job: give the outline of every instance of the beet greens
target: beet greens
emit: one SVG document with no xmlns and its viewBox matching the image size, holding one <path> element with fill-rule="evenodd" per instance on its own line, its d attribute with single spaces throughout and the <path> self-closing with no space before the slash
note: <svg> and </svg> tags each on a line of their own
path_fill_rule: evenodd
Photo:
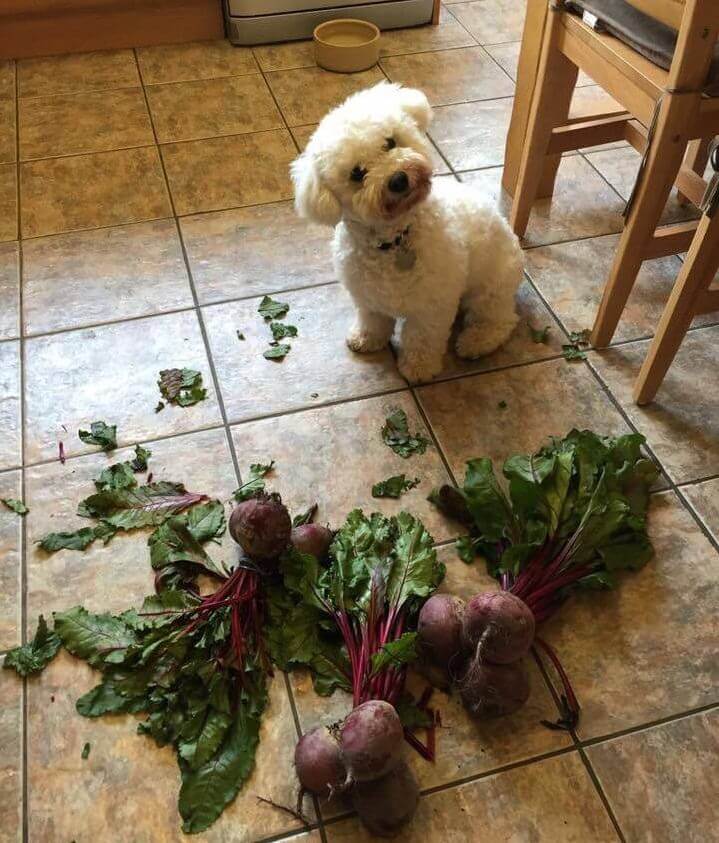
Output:
<svg viewBox="0 0 719 843">
<path fill-rule="evenodd" d="M 659 474 L 654 464 L 640 453 L 645 438 L 635 433 L 614 438 L 599 436 L 589 431 L 572 430 L 563 440 L 554 438 L 534 455 L 513 455 L 504 462 L 503 473 L 509 490 L 506 494 L 496 479 L 490 459 L 469 460 L 462 488 L 446 486 L 434 491 L 430 497 L 445 513 L 469 526 L 471 534 L 457 543 L 461 559 L 470 563 L 477 554 L 484 557 L 489 573 L 499 581 L 501 588 L 521 598 L 531 610 L 538 625 L 552 616 L 576 588 L 602 589 L 615 587 L 617 571 L 640 569 L 654 553 L 645 527 L 650 488 Z M 567 676 L 553 648 L 536 636 L 534 646 L 551 659 L 565 689 L 565 714 L 557 727 L 572 728 L 577 722 L 579 706 Z"/>
<path fill-rule="evenodd" d="M 426 756 L 428 751 L 412 734 L 408 724 L 432 725 L 409 704 L 404 690 L 407 665 L 415 659 L 416 617 L 422 602 L 431 595 L 443 578 L 445 568 L 437 559 L 432 539 L 420 521 L 404 511 L 391 519 L 375 513 L 368 517 L 355 509 L 335 536 L 327 563 L 294 550 L 286 554 L 280 565 L 284 583 L 270 591 L 269 608 L 272 621 L 268 641 L 273 661 L 285 671 L 301 665 L 311 668 L 316 692 L 327 695 L 338 687 L 352 693 L 354 706 L 372 699 L 389 701 L 404 718 L 408 741 Z"/>
</svg>

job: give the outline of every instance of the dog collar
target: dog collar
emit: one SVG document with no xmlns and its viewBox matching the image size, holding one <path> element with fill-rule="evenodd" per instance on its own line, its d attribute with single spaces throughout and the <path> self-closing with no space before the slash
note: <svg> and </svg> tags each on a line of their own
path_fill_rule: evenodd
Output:
<svg viewBox="0 0 719 843">
<path fill-rule="evenodd" d="M 377 248 L 382 251 L 388 251 L 402 246 L 406 247 L 406 238 L 408 237 L 410 230 L 409 224 L 406 228 L 401 231 L 391 240 L 378 242 Z"/>
</svg>

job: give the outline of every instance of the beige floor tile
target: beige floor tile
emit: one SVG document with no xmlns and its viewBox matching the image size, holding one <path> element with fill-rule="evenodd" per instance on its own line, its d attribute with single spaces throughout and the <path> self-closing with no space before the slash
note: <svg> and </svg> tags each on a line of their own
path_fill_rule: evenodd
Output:
<svg viewBox="0 0 719 843">
<path fill-rule="evenodd" d="M 0 343 L 0 430 L 2 434 L 0 438 L 0 470 L 21 465 L 20 378 L 20 344 L 16 341 Z"/>
<path fill-rule="evenodd" d="M 436 758 L 434 764 L 429 764 L 407 746 L 403 755 L 410 764 L 422 789 L 432 788 L 490 771 L 498 767 L 572 745 L 568 734 L 549 730 L 539 722 L 543 719 L 555 720 L 558 716 L 556 706 L 538 669 L 531 659 L 527 663 L 532 689 L 529 702 L 515 715 L 500 720 L 475 722 L 464 710 L 456 693 L 451 696 L 435 689 L 431 701 L 432 706 L 440 712 L 442 724 L 436 735 Z M 328 725 L 345 716 L 351 708 L 351 696 L 338 691 L 329 699 L 317 696 L 312 689 L 311 679 L 306 671 L 299 671 L 291 677 L 293 692 L 302 730 L 307 731 L 319 723 Z M 483 590 L 495 590 L 496 584 L 482 569 L 462 563 L 451 546 L 438 549 L 438 554 L 448 569 L 440 590 L 466 599 Z M 417 699 L 428 683 L 418 675 L 410 674 L 407 687 Z M 336 813 L 344 807 L 338 799 L 329 813 Z"/>
<path fill-rule="evenodd" d="M 88 719 L 75 713 L 75 700 L 98 682 L 99 673 L 62 652 L 28 689 L 28 718 L 29 839 L 38 841 L 111 840 L 115 843 L 178 843 L 187 839 L 182 833 L 177 801 L 180 778 L 172 748 L 158 748 L 150 738 L 136 734 L 137 718 L 129 715 Z M 209 843 L 245 843 L 297 829 L 300 824 L 285 813 L 257 801 L 258 794 L 282 804 L 293 805 L 296 799 L 295 777 L 291 773 L 296 734 L 285 684 L 280 673 L 271 682 L 269 703 L 263 720 L 254 771 L 235 801 L 201 838 Z M 92 744 L 88 760 L 80 758 L 84 742 Z M 78 834 L 78 817 L 82 817 L 82 826 Z"/>
<path fill-rule="evenodd" d="M 434 109 L 434 115 L 429 134 L 455 170 L 467 170 L 502 165 L 504 160 L 504 151 L 506 136 L 512 109 L 513 98 L 500 99 L 443 106 Z"/>
<path fill-rule="evenodd" d="M 236 47 L 224 40 L 164 45 L 142 48 L 138 48 L 137 53 L 140 70 L 145 84 L 150 84 L 243 75 L 259 71 L 249 48 Z"/>
<path fill-rule="evenodd" d="M 35 544 L 50 532 L 71 531 L 92 523 L 76 515 L 78 503 L 96 490 L 93 481 L 107 465 L 134 457 L 134 449 L 124 448 L 111 454 L 97 453 L 69 460 L 63 465 L 58 461 L 26 469 L 26 498 L 30 511 L 27 517 L 27 624 L 32 629 L 38 614 L 68 609 L 80 602 L 90 611 L 120 612 L 129 607 L 139 605 L 144 597 L 153 591 L 153 573 L 150 566 L 147 540 L 150 530 L 136 530 L 129 533 L 118 533 L 107 546 L 98 541 L 83 551 L 61 550 L 49 556 Z M 224 430 L 219 429 L 180 436 L 146 444 L 153 453 L 148 462 L 155 481 L 183 482 L 188 490 L 226 501 L 237 486 L 232 460 Z M 237 557 L 236 546 L 226 532 L 220 546 L 208 545 L 207 551 L 215 561 L 234 565 Z M 145 483 L 147 475 L 137 474 L 138 482 Z"/>
<path fill-rule="evenodd" d="M 4 839 L 11 843 L 18 843 L 22 838 L 22 790 L 23 786 L 22 741 L 22 681 L 4 671 L 5 675 L 0 683 L 0 827 Z"/>
<path fill-rule="evenodd" d="M 282 119 L 265 82 L 260 74 L 148 86 L 146 90 L 156 132 L 160 143 L 260 131 L 283 127 Z"/>
<path fill-rule="evenodd" d="M 577 594 L 543 627 L 546 640 L 556 649 L 583 708 L 578 732 L 583 739 L 606 735 L 716 701 L 719 666 L 716 657 L 716 584 L 719 556 L 673 492 L 664 492 L 653 496 L 649 514 L 649 530 L 656 556 L 639 572 L 622 574 L 616 590 Z"/>
<path fill-rule="evenodd" d="M 477 42 L 446 8 L 442 7 L 440 13 L 440 20 L 438 25 L 430 25 L 401 29 L 392 29 L 383 31 L 380 42 L 380 56 L 387 56 L 460 47 L 473 46 Z"/>
<path fill-rule="evenodd" d="M 59 235 L 26 241 L 23 245 L 23 308 L 26 333 L 33 334 L 152 314 L 192 306 L 193 300 L 174 220 L 160 220 L 125 226 Z"/>
<path fill-rule="evenodd" d="M 283 294 L 278 298 L 290 304 L 290 311 L 283 321 L 298 327 L 298 338 L 287 340 L 292 349 L 282 362 L 264 359 L 263 353 L 272 337 L 268 326 L 257 312 L 260 299 L 256 299 L 208 307 L 203 311 L 228 419 L 235 421 L 341 399 L 364 396 L 380 391 L 401 388 L 404 384 L 389 350 L 359 355 L 349 350 L 345 344 L 345 335 L 351 324 L 353 311 L 348 295 L 338 284 Z M 238 340 L 237 330 L 245 334 L 245 341 Z"/>
<path fill-rule="evenodd" d="M 424 454 L 402 459 L 382 442 L 381 429 L 388 414 L 399 407 L 406 412 L 410 428 L 426 434 L 426 429 L 408 392 L 319 408 L 298 413 L 250 422 L 232 427 L 232 434 L 242 471 L 252 462 L 276 460 L 276 468 L 270 477 L 272 489 L 279 492 L 292 512 L 303 511 L 316 501 L 319 505 L 316 521 L 338 528 L 352 509 L 359 507 L 367 512 L 379 511 L 392 515 L 406 508 L 420 517 L 435 540 L 440 541 L 457 534 L 456 526 L 444 518 L 425 498 L 435 485 L 448 481 L 438 452 L 430 445 Z M 380 480 L 401 473 L 420 479 L 420 484 L 397 500 L 372 498 L 371 486 Z"/>
<path fill-rule="evenodd" d="M 602 235 L 621 231 L 623 222 L 621 214 L 624 203 L 580 155 L 564 156 L 559 168 L 553 199 L 543 199 L 535 203 L 523 242 L 524 246 L 535 246 Z M 509 214 L 511 200 L 501 187 L 502 168 L 492 168 L 462 174 L 461 180 L 476 187 L 494 198 L 505 216 Z"/>
<path fill-rule="evenodd" d="M 0 568 L 0 650 L 5 650 L 17 646 L 20 642 L 21 604 L 21 587 L 22 517 L 0 503 L 0 557 L 2 561 Z M 0 499 L 22 499 L 21 480 L 20 471 L 0 472 Z"/>
<path fill-rule="evenodd" d="M 14 99 L 0 97 L 0 163 L 16 162 L 17 153 L 16 142 L 16 105 Z"/>
<path fill-rule="evenodd" d="M 171 211 L 157 148 L 141 148 L 37 161 L 22 164 L 20 169 L 22 221 L 22 235 L 27 237 L 155 219 L 170 216 Z"/>
<path fill-rule="evenodd" d="M 513 95 L 514 85 L 504 72 L 497 66 L 481 47 L 468 47 L 460 49 L 385 58 L 381 63 L 391 80 L 422 89 L 432 105 L 442 105 L 473 100 L 492 99 Z"/>
<path fill-rule="evenodd" d="M 313 41 L 294 41 L 285 43 L 264 45 L 252 48 L 260 68 L 264 71 L 286 70 L 298 68 L 316 66 Z"/>
<path fill-rule="evenodd" d="M 336 281 L 330 250 L 332 232 L 328 228 L 306 222 L 298 217 L 291 202 L 285 202 L 181 218 L 181 229 L 200 303 L 209 303 L 226 299 L 252 296 Z"/>
<path fill-rule="evenodd" d="M 516 80 L 517 66 L 520 52 L 521 42 L 516 40 L 515 42 L 491 45 L 486 47 L 487 52 L 496 60 L 515 82 Z M 580 71 L 577 81 L 577 87 L 582 87 L 588 85 L 594 85 L 594 81 L 586 74 Z"/>
<path fill-rule="evenodd" d="M 90 92 L 20 100 L 20 158 L 24 160 L 89 152 L 95 152 L 154 144 L 154 137 L 142 90 L 138 87 L 112 91 Z"/>
<path fill-rule="evenodd" d="M 686 337 L 653 403 L 641 408 L 634 403 L 632 396 L 633 386 L 649 346 L 648 342 L 635 343 L 590 355 L 592 363 L 638 429 L 647 436 L 650 446 L 675 482 L 687 482 L 719 472 L 719 394 L 712 388 L 719 363 L 719 328 L 712 327 L 690 332 Z"/>
<path fill-rule="evenodd" d="M 610 843 L 616 840 L 616 834 L 582 761 L 576 753 L 570 753 L 484 778 L 479 781 L 424 796 L 411 822 L 401 833 L 403 843 L 423 843 L 430 840 L 461 841 L 480 837 L 489 841 L 525 841 L 575 843 Z M 363 829 L 358 819 L 352 818 L 326 827 L 328 843 L 367 843 L 376 839 Z"/>
<path fill-rule="evenodd" d="M 291 198 L 293 194 L 289 177 L 289 165 L 296 155 L 296 149 L 286 129 L 252 134 L 166 145 L 161 148 L 177 214 L 187 214 L 276 201 Z"/>
<path fill-rule="evenodd" d="M 620 149 L 605 150 L 589 153 L 587 159 L 603 176 L 626 201 L 630 197 L 637 175 L 641 160 L 639 153 L 631 147 L 625 147 Z M 698 216 L 698 212 L 692 204 L 684 205 L 679 203 L 676 192 L 672 191 L 659 223 L 666 224 L 689 219 Z"/>
<path fill-rule="evenodd" d="M 680 839 L 711 840 L 719 827 L 719 806 L 714 796 L 713 784 L 719 774 L 719 713 L 715 710 L 659 726 L 591 747 L 586 751 L 626 838 L 630 840 L 650 839 L 656 843 L 670 843 Z"/>
<path fill-rule="evenodd" d="M 516 308 L 520 320 L 515 330 L 506 343 L 497 351 L 473 361 L 462 360 L 453 351 L 453 345 L 459 326 L 455 324 L 455 329 L 445 358 L 441 377 L 468 374 L 545 359 L 560 354 L 562 343 L 566 341 L 563 334 L 549 311 L 529 283 L 523 282 L 518 291 Z M 529 325 L 537 330 L 550 326 L 547 343 L 535 343 L 532 338 Z"/>
<path fill-rule="evenodd" d="M 16 338 L 19 334 L 19 259 L 18 244 L 12 242 L 0 244 L 0 339 Z"/>
<path fill-rule="evenodd" d="M 525 254 L 527 271 L 547 301 L 569 331 L 581 330 L 593 324 L 619 241 L 619 234 L 605 237 L 586 239 L 582 241 L 558 244 L 527 250 Z M 653 335 L 681 266 L 676 256 L 644 262 L 613 340 L 624 341 Z M 698 317 L 695 324 L 710 324 L 719 321 L 719 312 Z"/>
<path fill-rule="evenodd" d="M 480 44 L 495 44 L 509 42 L 515 42 L 521 39 L 525 13 L 525 3 L 514 0 L 474 0 L 470 2 L 461 2 L 457 4 L 452 4 L 450 9 L 453 15 L 467 28 Z"/>
<path fill-rule="evenodd" d="M 219 424 L 221 419 L 197 318 L 194 312 L 185 312 L 27 340 L 25 347 L 26 419 L 26 459 L 28 463 L 57 458 L 58 441 L 63 440 L 67 455 L 97 451 L 96 447 L 83 444 L 77 436 L 78 429 L 99 418 L 116 425 L 119 445 L 177 433 L 187 432 Z M 154 411 L 160 396 L 156 381 L 160 369 L 188 367 L 200 371 L 209 394 L 206 399 L 191 407 L 167 406 L 159 414 Z"/>
<path fill-rule="evenodd" d="M 711 532 L 717 541 L 719 541 L 719 478 L 701 483 L 685 487 L 681 489 L 703 522 Z"/>
<path fill-rule="evenodd" d="M 15 88 L 15 61 L 8 59 L 6 60 L 0 60 L 0 97 L 5 97 L 14 98 L 16 93 Z"/>
<path fill-rule="evenodd" d="M 17 212 L 17 197 L 16 164 L 0 164 L 0 242 L 16 239 L 18 235 Z"/>
<path fill-rule="evenodd" d="M 429 139 L 430 155 L 435 175 L 445 175 L 450 173 L 449 167 L 430 138 Z M 308 126 L 292 127 L 291 132 L 301 151 L 304 150 L 311 136 L 314 132 L 318 124 L 306 125 Z"/>
<path fill-rule="evenodd" d="M 573 428 L 590 428 L 607 436 L 627 432 L 626 424 L 598 386 L 585 364 L 559 359 L 423 387 L 419 391 L 420 400 L 451 467 L 458 479 L 463 475 L 465 461 L 477 457 L 488 457 L 494 460 L 496 473 L 500 474 L 503 461 L 512 454 L 536 451 L 549 436 L 563 436 Z M 479 411 L 482 419 L 482 424 L 467 424 L 467 419 Z M 508 403 L 506 408 L 497 407 L 500 400 Z"/>
<path fill-rule="evenodd" d="M 290 70 L 274 71 L 267 74 L 266 78 L 284 116 L 289 126 L 304 125 L 317 122 L 330 110 L 341 103 L 351 94 L 368 87 L 384 79 L 382 72 L 375 66 L 369 70 L 351 74 L 338 74 L 329 72 L 317 67 L 307 67 Z"/>
<path fill-rule="evenodd" d="M 590 117 L 594 114 L 620 112 L 624 110 L 622 106 L 599 86 L 594 84 L 582 87 L 577 87 L 572 98 L 570 109 L 570 118 Z"/>
<path fill-rule="evenodd" d="M 18 60 L 17 64 L 18 84 L 19 97 L 35 97 L 138 86 L 140 82 L 134 56 L 132 50 L 116 50 L 62 55 Z"/>
</svg>

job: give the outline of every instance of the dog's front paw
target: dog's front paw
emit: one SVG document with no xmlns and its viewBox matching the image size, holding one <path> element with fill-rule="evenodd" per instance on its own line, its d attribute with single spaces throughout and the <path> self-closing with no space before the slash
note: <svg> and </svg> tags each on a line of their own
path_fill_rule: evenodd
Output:
<svg viewBox="0 0 719 843">
<path fill-rule="evenodd" d="M 381 332 L 373 331 L 364 325 L 355 325 L 350 331 L 346 338 L 346 345 L 353 351 L 360 353 L 365 353 L 379 351 L 388 344 L 389 338 L 385 331 Z"/>
<path fill-rule="evenodd" d="M 430 381 L 442 371 L 442 359 L 437 357 L 419 353 L 409 353 L 400 351 L 398 362 L 398 367 L 400 372 L 409 382 L 413 383 Z"/>
</svg>

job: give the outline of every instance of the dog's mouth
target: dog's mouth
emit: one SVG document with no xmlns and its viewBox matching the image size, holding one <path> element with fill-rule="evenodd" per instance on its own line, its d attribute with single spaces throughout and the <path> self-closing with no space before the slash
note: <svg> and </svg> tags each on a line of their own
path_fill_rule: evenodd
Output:
<svg viewBox="0 0 719 843">
<path fill-rule="evenodd" d="M 399 195 L 386 191 L 383 204 L 383 215 L 388 219 L 395 219 L 426 199 L 431 189 L 431 172 L 424 168 L 415 167 L 406 169 L 409 180 L 409 186 L 407 190 Z"/>
</svg>

